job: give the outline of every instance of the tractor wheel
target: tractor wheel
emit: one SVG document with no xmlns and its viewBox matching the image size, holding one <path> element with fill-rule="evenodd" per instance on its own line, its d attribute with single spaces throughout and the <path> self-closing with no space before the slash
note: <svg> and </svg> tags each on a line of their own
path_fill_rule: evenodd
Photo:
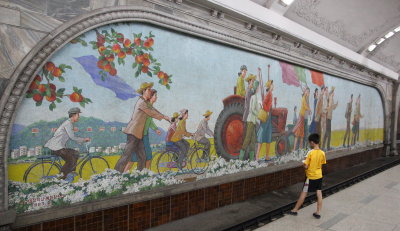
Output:
<svg viewBox="0 0 400 231">
<path fill-rule="evenodd" d="M 241 103 L 235 102 L 226 106 L 219 115 L 215 126 L 215 130 L 214 137 L 216 150 L 218 154 L 227 160 L 234 159 L 238 159 L 243 140 L 243 135 L 244 125 L 242 121 L 243 114 L 244 110 L 244 105 Z"/>
<path fill-rule="evenodd" d="M 286 136 L 282 135 L 277 139 L 275 148 L 276 152 L 279 156 L 283 155 L 289 152 L 290 149 L 289 142 Z"/>
</svg>

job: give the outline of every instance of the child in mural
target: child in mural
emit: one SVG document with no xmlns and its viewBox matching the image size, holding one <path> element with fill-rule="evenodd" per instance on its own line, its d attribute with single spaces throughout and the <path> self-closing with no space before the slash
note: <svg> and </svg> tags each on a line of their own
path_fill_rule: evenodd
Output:
<svg viewBox="0 0 400 231">
<path fill-rule="evenodd" d="M 317 211 L 312 215 L 318 219 L 322 216 L 320 214 L 322 207 L 322 182 L 323 178 L 322 171 L 322 165 L 326 163 L 326 159 L 325 154 L 319 147 L 320 136 L 317 134 L 311 134 L 308 138 L 309 144 L 312 150 L 308 152 L 306 158 L 303 162 L 306 173 L 306 180 L 304 184 L 303 190 L 300 195 L 298 200 L 294 208 L 288 212 L 288 214 L 296 216 L 298 211 L 302 205 L 306 197 L 308 192 L 316 192 L 317 198 Z"/>
<path fill-rule="evenodd" d="M 310 110 L 309 106 L 307 102 L 307 97 L 309 96 L 310 90 L 308 87 L 306 87 L 303 92 L 302 96 L 302 100 L 301 107 L 299 114 L 299 118 L 293 130 L 293 132 L 295 136 L 293 147 L 293 150 L 296 150 L 297 144 L 298 139 L 299 141 L 299 147 L 301 150 L 303 146 L 304 132 L 305 134 L 304 127 L 305 119 L 305 114 L 309 112 Z"/>
<path fill-rule="evenodd" d="M 236 90 L 235 94 L 240 96 L 245 97 L 246 92 L 245 89 L 245 85 L 244 80 L 246 76 L 247 71 L 247 67 L 246 65 L 242 65 L 238 74 L 236 89 Z"/>
<path fill-rule="evenodd" d="M 297 112 L 297 106 L 294 106 L 294 112 L 293 123 L 294 125 L 297 124 L 298 119 Z"/>
<path fill-rule="evenodd" d="M 309 132 L 312 134 L 313 133 L 317 133 L 317 121 L 315 120 L 316 116 L 316 109 L 319 95 L 318 94 L 318 88 L 315 88 L 314 94 L 313 95 L 314 99 L 314 103 L 313 106 L 314 104 L 313 110 L 314 108 L 312 119 L 312 121 L 309 128 Z"/>
<path fill-rule="evenodd" d="M 152 156 L 152 150 L 150 145 L 149 134 L 149 128 L 156 132 L 157 135 L 161 135 L 161 132 L 155 124 L 152 117 L 148 116 L 145 123 L 143 139 L 144 146 L 145 150 L 146 158 L 145 168 L 150 169 L 150 167 Z M 148 106 L 152 108 L 157 99 L 157 92 L 155 89 L 151 89 L 151 97 L 149 102 L 147 102 Z M 126 166 L 124 170 L 124 172 L 129 172 L 133 164 L 133 162 L 137 162 L 138 160 L 137 155 L 138 154 L 134 153 L 132 155 L 132 159 Z"/>
<path fill-rule="evenodd" d="M 327 151 L 331 149 L 330 145 L 331 137 L 331 126 L 333 110 L 334 110 L 337 108 L 338 104 L 338 102 L 334 103 L 334 93 L 335 87 L 332 87 L 328 97 L 327 105 L 326 124 L 326 130 L 325 132 L 323 144 Z"/>
<path fill-rule="evenodd" d="M 249 110 L 246 123 L 246 131 L 239 157 L 240 160 L 244 160 L 246 151 L 248 150 L 250 160 L 254 160 L 256 136 L 256 133 L 255 128 L 256 130 L 257 117 L 259 109 L 258 99 L 257 94 L 259 90 L 259 83 L 258 81 L 254 81 L 253 86 L 254 90 L 251 91 L 253 94 L 250 99 Z"/>
<path fill-rule="evenodd" d="M 353 135 L 353 145 L 360 140 L 359 139 L 359 129 L 360 119 L 364 117 L 363 116 L 361 113 L 360 104 L 361 95 L 359 94 L 356 101 L 356 109 L 354 115 L 353 122 L 353 129 L 352 127 Z"/>
<path fill-rule="evenodd" d="M 352 111 L 353 95 L 351 93 L 350 100 L 347 104 L 345 115 L 346 121 L 346 131 L 344 137 L 343 143 L 343 147 L 345 147 L 346 140 L 347 138 L 347 147 L 351 146 L 350 145 L 351 134 L 350 129 L 351 115 Z"/>
<path fill-rule="evenodd" d="M 62 123 L 60 127 L 58 127 L 53 136 L 44 146 L 50 149 L 54 155 L 60 156 L 65 162 L 61 169 L 62 175 L 63 173 L 62 179 L 66 179 L 71 182 L 77 174 L 75 173 L 77 160 L 79 159 L 79 152 L 73 149 L 67 148 L 66 145 L 67 141 L 71 139 L 79 143 L 85 142 L 89 142 L 91 138 L 83 138 L 75 136 L 73 129 L 73 124 L 79 121 L 81 110 L 75 107 L 76 108 L 72 108 L 68 111 L 69 119 Z"/>
<path fill-rule="evenodd" d="M 171 123 L 168 129 L 166 137 L 166 145 L 169 146 L 174 145 L 171 139 L 174 134 L 176 130 L 178 120 L 176 119 L 179 117 L 179 113 L 178 112 L 174 112 L 172 117 L 171 118 Z"/>
<path fill-rule="evenodd" d="M 202 159 L 207 156 L 210 152 L 210 146 L 211 148 L 210 141 L 206 138 L 206 134 L 210 136 L 210 137 L 214 137 L 214 135 L 213 131 L 209 128 L 208 123 L 209 119 L 210 120 L 212 112 L 208 110 L 203 114 L 204 117 L 199 124 L 197 129 L 194 135 L 194 139 L 199 143 L 203 145 L 204 145 L 205 151 L 206 152 L 202 154 Z"/>
<path fill-rule="evenodd" d="M 185 157 L 190 147 L 190 145 L 188 141 L 183 138 L 185 137 L 189 137 L 193 136 L 193 134 L 189 132 L 187 132 L 186 127 L 186 121 L 188 118 L 188 109 L 183 109 L 179 112 L 181 113 L 180 115 L 178 124 L 176 129 L 171 139 L 171 141 L 175 143 L 175 145 L 179 148 L 180 152 L 179 155 L 178 162 L 181 166 L 183 160 Z"/>
<path fill-rule="evenodd" d="M 260 127 L 257 133 L 257 141 L 258 145 L 257 150 L 257 159 L 261 158 L 260 157 L 261 145 L 266 142 L 266 154 L 265 159 L 266 161 L 270 160 L 269 154 L 270 146 L 270 145 L 272 141 L 272 111 L 273 95 L 273 91 L 274 87 L 273 80 L 268 80 L 266 84 L 265 83 L 266 91 L 266 95 L 264 99 L 264 93 L 261 93 L 263 100 L 262 106 L 264 110 L 268 113 L 269 116 L 265 122 L 261 122 Z"/>
<path fill-rule="evenodd" d="M 146 161 L 146 157 L 143 139 L 144 133 L 144 129 L 146 122 L 147 117 L 155 118 L 159 120 L 163 119 L 169 122 L 169 117 L 162 114 L 154 108 L 147 103 L 151 97 L 151 90 L 153 86 L 153 83 L 143 82 L 137 92 L 142 95 L 137 101 L 134 108 L 131 119 L 126 127 L 123 131 L 127 136 L 127 143 L 123 154 L 120 158 L 115 166 L 116 170 L 122 173 L 128 163 L 132 159 L 132 155 L 134 152 L 137 154 L 138 162 L 138 171 L 142 170 L 145 166 Z"/>
</svg>

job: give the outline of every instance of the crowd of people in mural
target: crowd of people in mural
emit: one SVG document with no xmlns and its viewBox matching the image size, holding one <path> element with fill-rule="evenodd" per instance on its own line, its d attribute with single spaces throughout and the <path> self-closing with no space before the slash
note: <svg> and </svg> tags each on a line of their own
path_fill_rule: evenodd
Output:
<svg viewBox="0 0 400 231">
<path fill-rule="evenodd" d="M 242 65 L 238 74 L 235 94 L 245 98 L 243 119 L 244 127 L 244 137 L 239 159 L 244 160 L 246 151 L 250 160 L 260 160 L 261 145 L 265 143 L 265 161 L 270 160 L 270 146 L 273 141 L 272 128 L 273 130 L 272 117 L 272 111 L 274 83 L 269 77 L 264 86 L 260 68 L 258 68 L 258 76 L 251 74 L 247 74 L 247 65 Z M 297 115 L 297 106 L 294 107 L 294 112 L 292 130 L 295 138 L 291 150 L 302 149 L 306 144 L 308 134 L 316 133 L 321 135 L 321 140 L 320 146 L 325 150 L 331 150 L 332 124 L 333 111 L 337 108 L 339 103 L 334 101 L 335 91 L 335 86 L 329 87 L 324 85 L 315 88 L 313 95 L 314 100 L 312 109 L 309 102 L 310 94 L 310 88 L 305 84 L 300 86 L 302 91 L 300 109 Z M 361 95 L 359 94 L 355 103 L 355 111 L 352 110 L 353 100 L 353 95 L 352 93 L 345 112 L 346 124 L 346 130 L 343 141 L 343 147 L 348 147 L 355 144 L 359 140 L 360 120 L 364 116 L 361 114 L 360 103 Z M 254 150 L 257 143 L 257 151 Z M 352 135 L 350 130 L 352 124 Z M 258 101 L 262 102 L 261 106 Z M 247 82 L 247 87 L 244 83 Z"/>
</svg>

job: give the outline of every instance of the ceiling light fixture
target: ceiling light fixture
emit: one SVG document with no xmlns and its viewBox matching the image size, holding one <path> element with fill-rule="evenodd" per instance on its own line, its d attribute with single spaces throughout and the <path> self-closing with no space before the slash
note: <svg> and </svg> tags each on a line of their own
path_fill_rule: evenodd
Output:
<svg viewBox="0 0 400 231">
<path fill-rule="evenodd" d="M 394 30 L 395 32 L 399 32 L 400 30 L 400 26 L 395 29 Z"/>
<path fill-rule="evenodd" d="M 385 38 L 380 38 L 377 42 L 378 45 L 382 43 L 384 40 L 385 42 Z"/>
<path fill-rule="evenodd" d="M 373 44 L 368 47 L 368 51 L 370 51 L 370 52 L 374 50 L 375 49 L 377 45 Z"/>
<path fill-rule="evenodd" d="M 395 34 L 393 33 L 395 32 L 392 31 L 388 32 L 385 36 L 385 38 L 389 38 Z"/>
<path fill-rule="evenodd" d="M 279 0 L 286 6 L 288 6 L 293 3 L 294 0 Z"/>
</svg>

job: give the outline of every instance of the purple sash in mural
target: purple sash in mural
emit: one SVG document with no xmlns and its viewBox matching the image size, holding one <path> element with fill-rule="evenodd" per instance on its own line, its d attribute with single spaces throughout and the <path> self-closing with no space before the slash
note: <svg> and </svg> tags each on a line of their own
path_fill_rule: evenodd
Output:
<svg viewBox="0 0 400 231">
<path fill-rule="evenodd" d="M 126 83 L 121 77 L 108 75 L 110 74 L 106 72 L 106 76 L 103 81 L 100 73 L 101 69 L 97 67 L 98 59 L 92 55 L 82 56 L 74 59 L 80 63 L 87 73 L 89 73 L 94 82 L 98 85 L 107 88 L 111 90 L 115 93 L 117 98 L 124 100 L 126 100 L 130 98 L 134 98 L 138 95 L 133 88 Z"/>
</svg>

